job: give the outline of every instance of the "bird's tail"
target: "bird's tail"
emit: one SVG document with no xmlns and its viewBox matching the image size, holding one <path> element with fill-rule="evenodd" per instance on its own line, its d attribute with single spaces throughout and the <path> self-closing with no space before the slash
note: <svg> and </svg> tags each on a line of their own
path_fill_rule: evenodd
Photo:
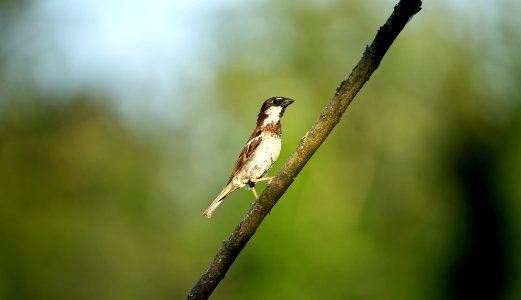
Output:
<svg viewBox="0 0 521 300">
<path fill-rule="evenodd" d="M 225 197 L 236 189 L 232 183 L 229 183 L 221 192 L 215 199 L 208 208 L 204 211 L 202 215 L 210 219 L 213 213 L 221 203 Z"/>
</svg>

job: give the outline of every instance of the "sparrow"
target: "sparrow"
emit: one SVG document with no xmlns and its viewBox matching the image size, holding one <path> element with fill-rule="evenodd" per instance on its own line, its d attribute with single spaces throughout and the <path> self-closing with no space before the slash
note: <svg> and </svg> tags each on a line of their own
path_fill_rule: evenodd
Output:
<svg viewBox="0 0 521 300">
<path fill-rule="evenodd" d="M 281 150 L 281 135 L 282 133 L 280 121 L 287 107 L 295 101 L 284 97 L 273 97 L 266 100 L 262 105 L 258 115 L 256 127 L 238 158 L 234 166 L 228 183 L 207 209 L 203 212 L 203 216 L 210 218 L 216 209 L 222 202 L 224 198 L 232 192 L 242 187 L 246 186 L 251 189 L 256 199 L 258 199 L 258 195 L 255 189 L 255 184 L 260 181 L 268 181 L 269 184 L 274 176 L 270 177 L 264 177 L 277 159 Z"/>
</svg>

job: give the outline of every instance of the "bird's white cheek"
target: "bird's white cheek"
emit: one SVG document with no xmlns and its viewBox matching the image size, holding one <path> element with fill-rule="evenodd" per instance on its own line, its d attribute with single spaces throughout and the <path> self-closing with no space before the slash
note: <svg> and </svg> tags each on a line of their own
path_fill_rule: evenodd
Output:
<svg viewBox="0 0 521 300">
<path fill-rule="evenodd" d="M 268 116 L 264 121 L 263 125 L 266 125 L 271 123 L 275 123 L 279 121 L 280 120 L 280 116 L 279 118 L 282 109 L 281 107 L 277 107 L 273 106 L 275 107 L 270 107 L 266 112 L 267 116 Z"/>
</svg>

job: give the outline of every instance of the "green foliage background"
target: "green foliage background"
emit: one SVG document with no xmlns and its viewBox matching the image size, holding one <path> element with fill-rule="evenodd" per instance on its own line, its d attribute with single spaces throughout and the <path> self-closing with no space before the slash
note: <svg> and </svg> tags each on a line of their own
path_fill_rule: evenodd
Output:
<svg viewBox="0 0 521 300">
<path fill-rule="evenodd" d="M 79 89 L 70 93 L 42 90 L 31 78 L 31 69 L 22 65 L 14 81 L 6 66 L 12 52 L 2 50 L 0 59 L 0 299 L 179 299 L 185 296 L 244 213 L 252 200 L 250 192 L 238 191 L 228 198 L 209 222 L 200 215 L 226 181 L 237 154 L 252 130 L 259 105 L 268 96 L 281 95 L 297 99 L 283 119 L 283 151 L 272 173 L 281 166 L 347 75 L 392 9 L 393 1 L 313 1 L 295 2 L 265 1 L 215 12 L 209 44 L 209 64 L 197 81 L 184 83 L 183 91 L 172 95 L 172 101 L 184 104 L 183 114 L 174 125 L 147 118 L 126 118 L 102 88 Z M 456 9 L 449 1 L 425 1 L 423 10 L 410 22 L 342 120 L 259 229 L 213 295 L 214 299 L 521 299 L 521 184 L 521 59 L 521 25 L 515 13 L 521 6 L 513 0 Z M 14 24 L 26 2 L 0 1 L 0 11 L 6 25 Z M 0 33 L 8 33 L 8 25 Z"/>
</svg>

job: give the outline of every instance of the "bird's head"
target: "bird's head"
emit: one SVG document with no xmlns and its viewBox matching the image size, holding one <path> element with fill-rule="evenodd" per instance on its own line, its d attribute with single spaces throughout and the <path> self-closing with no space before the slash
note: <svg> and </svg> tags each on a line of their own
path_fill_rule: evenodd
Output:
<svg viewBox="0 0 521 300">
<path fill-rule="evenodd" d="M 286 107 L 293 103 L 295 101 L 289 98 L 281 97 L 273 97 L 266 100 L 263 104 L 259 113 L 257 124 L 262 126 L 271 123 L 275 123 L 279 122 L 285 111 Z"/>
</svg>

